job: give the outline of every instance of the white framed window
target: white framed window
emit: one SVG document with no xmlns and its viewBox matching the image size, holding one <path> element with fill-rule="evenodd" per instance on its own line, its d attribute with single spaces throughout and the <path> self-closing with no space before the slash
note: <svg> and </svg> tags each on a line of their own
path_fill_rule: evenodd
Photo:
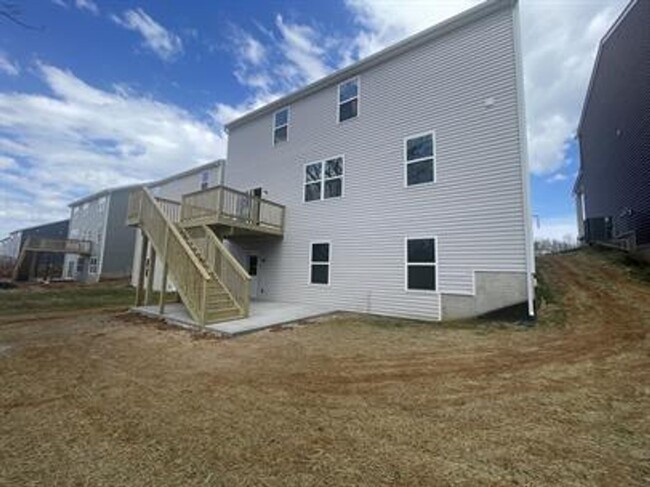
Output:
<svg viewBox="0 0 650 487">
<path fill-rule="evenodd" d="M 203 190 L 208 189 L 209 185 L 210 176 L 208 171 L 203 171 L 202 173 L 201 171 L 200 182 L 200 189 Z"/>
<path fill-rule="evenodd" d="M 288 140 L 288 129 L 290 113 L 289 107 L 286 107 L 280 110 L 279 110 L 274 113 L 273 122 L 273 145 L 277 145 L 279 143 L 284 142 Z"/>
<path fill-rule="evenodd" d="M 343 193 L 344 161 L 344 156 L 340 155 L 326 160 L 313 162 L 305 164 L 304 191 L 304 202 L 342 197 Z"/>
<path fill-rule="evenodd" d="M 338 84 L 338 107 L 337 111 L 339 123 L 353 118 L 357 117 L 359 112 L 359 97 L 360 89 L 359 77 L 356 77 Z"/>
<path fill-rule="evenodd" d="M 75 260 L 69 260 L 68 262 L 67 273 L 67 277 L 70 278 L 74 278 L 76 266 L 76 264 Z"/>
<path fill-rule="evenodd" d="M 97 274 L 98 268 L 98 261 L 97 257 L 92 257 L 89 259 L 88 272 L 91 274 Z"/>
<path fill-rule="evenodd" d="M 309 259 L 310 276 L 309 283 L 316 285 L 330 285 L 330 272 L 331 246 L 330 242 L 324 241 L 319 242 L 312 242 L 310 245 L 310 261 Z"/>
<path fill-rule="evenodd" d="M 404 139 L 405 186 L 411 186 L 435 182 L 435 134 L 434 131 L 411 136 Z"/>
<path fill-rule="evenodd" d="M 434 237 L 427 237 L 411 238 L 407 237 L 405 244 L 405 286 L 407 290 L 432 291 L 437 291 L 437 239 Z"/>
</svg>

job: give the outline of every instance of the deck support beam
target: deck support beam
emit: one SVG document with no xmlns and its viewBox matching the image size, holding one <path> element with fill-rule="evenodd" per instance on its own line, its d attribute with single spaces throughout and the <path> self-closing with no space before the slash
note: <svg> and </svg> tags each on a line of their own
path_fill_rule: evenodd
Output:
<svg viewBox="0 0 650 487">
<path fill-rule="evenodd" d="M 146 261 L 147 253 L 149 243 L 149 239 L 142 230 L 141 232 L 141 245 L 139 262 L 138 277 L 136 292 L 135 305 L 139 306 L 143 304 L 143 294 Z"/>
<path fill-rule="evenodd" d="M 153 298 L 153 289 L 155 272 L 156 262 L 156 252 L 151 242 L 149 244 L 149 262 L 148 269 L 147 282 L 145 292 L 145 306 L 151 305 Z"/>
</svg>

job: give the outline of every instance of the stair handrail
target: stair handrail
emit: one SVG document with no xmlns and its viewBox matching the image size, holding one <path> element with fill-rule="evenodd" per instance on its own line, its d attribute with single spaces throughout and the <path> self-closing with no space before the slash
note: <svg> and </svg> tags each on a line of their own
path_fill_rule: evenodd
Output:
<svg viewBox="0 0 650 487">
<path fill-rule="evenodd" d="M 177 237 L 181 245 L 186 251 L 195 267 L 206 281 L 211 279 L 210 274 L 206 271 L 203 265 L 193 251 L 189 246 L 174 224 L 161 208 L 159 206 L 154 197 L 146 187 L 142 187 L 135 191 L 142 191 L 149 201 L 162 217 L 169 231 Z M 142 212 L 140 209 L 140 215 Z"/>
</svg>

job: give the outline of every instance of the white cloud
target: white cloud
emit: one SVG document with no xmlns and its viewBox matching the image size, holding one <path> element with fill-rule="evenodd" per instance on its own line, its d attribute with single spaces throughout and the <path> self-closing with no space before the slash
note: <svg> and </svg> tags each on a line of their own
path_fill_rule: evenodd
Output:
<svg viewBox="0 0 650 487">
<path fill-rule="evenodd" d="M 546 179 L 546 182 L 551 183 L 557 182 L 564 181 L 568 179 L 568 176 L 563 173 L 559 172 Z"/>
<path fill-rule="evenodd" d="M 174 59 L 183 52 L 183 46 L 180 37 L 166 29 L 145 13 L 143 9 L 139 8 L 138 9 L 125 11 L 121 18 L 113 14 L 112 19 L 119 25 L 142 35 L 144 46 L 153 52 L 165 61 L 170 61 Z"/>
<path fill-rule="evenodd" d="M 559 240 L 562 241 L 569 240 L 575 242 L 577 238 L 577 224 L 576 215 L 571 214 L 569 215 L 546 218 L 543 217 L 535 221 L 533 226 L 534 236 L 536 240 L 543 239 Z"/>
<path fill-rule="evenodd" d="M 94 14 L 95 15 L 99 14 L 99 9 L 96 3 L 92 0 L 75 0 L 75 6 L 80 9 L 82 10 L 86 10 Z"/>
<path fill-rule="evenodd" d="M 127 90 L 106 91 L 89 85 L 70 72 L 48 65 L 39 65 L 38 69 L 51 94 L 0 93 L 0 217 L 0 236 L 27 223 L 36 223 L 66 216 L 68 203 L 78 197 L 108 187 L 155 179 L 225 155 L 225 137 L 208 121 L 203 121 L 182 109 Z M 20 171 L 11 170 L 16 163 L 20 166 Z"/>
<path fill-rule="evenodd" d="M 16 76 L 20 74 L 20 67 L 17 62 L 12 62 L 9 58 L 4 52 L 0 51 L 0 70 L 6 74 L 12 76 Z"/>
</svg>

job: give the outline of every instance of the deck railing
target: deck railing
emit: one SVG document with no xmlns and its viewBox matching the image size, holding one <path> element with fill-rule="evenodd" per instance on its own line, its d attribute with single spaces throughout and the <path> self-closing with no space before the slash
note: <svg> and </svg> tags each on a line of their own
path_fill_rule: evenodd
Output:
<svg viewBox="0 0 650 487">
<path fill-rule="evenodd" d="M 250 303 L 250 282 L 251 278 L 241 265 L 225 246 L 207 226 L 197 226 L 184 229 L 197 247 L 204 258 L 208 266 L 216 275 L 223 286 L 229 293 L 234 301 L 243 313 L 244 317 L 248 315 Z"/>
<path fill-rule="evenodd" d="M 25 240 L 24 248 L 31 251 L 54 252 L 60 253 L 83 254 L 90 254 L 92 250 L 92 242 L 87 240 L 65 239 L 46 238 L 40 237 L 30 236 Z"/>
<path fill-rule="evenodd" d="M 182 199 L 181 221 L 185 222 L 192 221 L 208 223 L 213 219 L 218 222 L 227 221 L 247 227 L 270 231 L 274 233 L 282 234 L 284 228 L 285 210 L 284 206 L 247 193 L 223 186 L 218 186 L 212 188 L 184 195 Z"/>
</svg>

